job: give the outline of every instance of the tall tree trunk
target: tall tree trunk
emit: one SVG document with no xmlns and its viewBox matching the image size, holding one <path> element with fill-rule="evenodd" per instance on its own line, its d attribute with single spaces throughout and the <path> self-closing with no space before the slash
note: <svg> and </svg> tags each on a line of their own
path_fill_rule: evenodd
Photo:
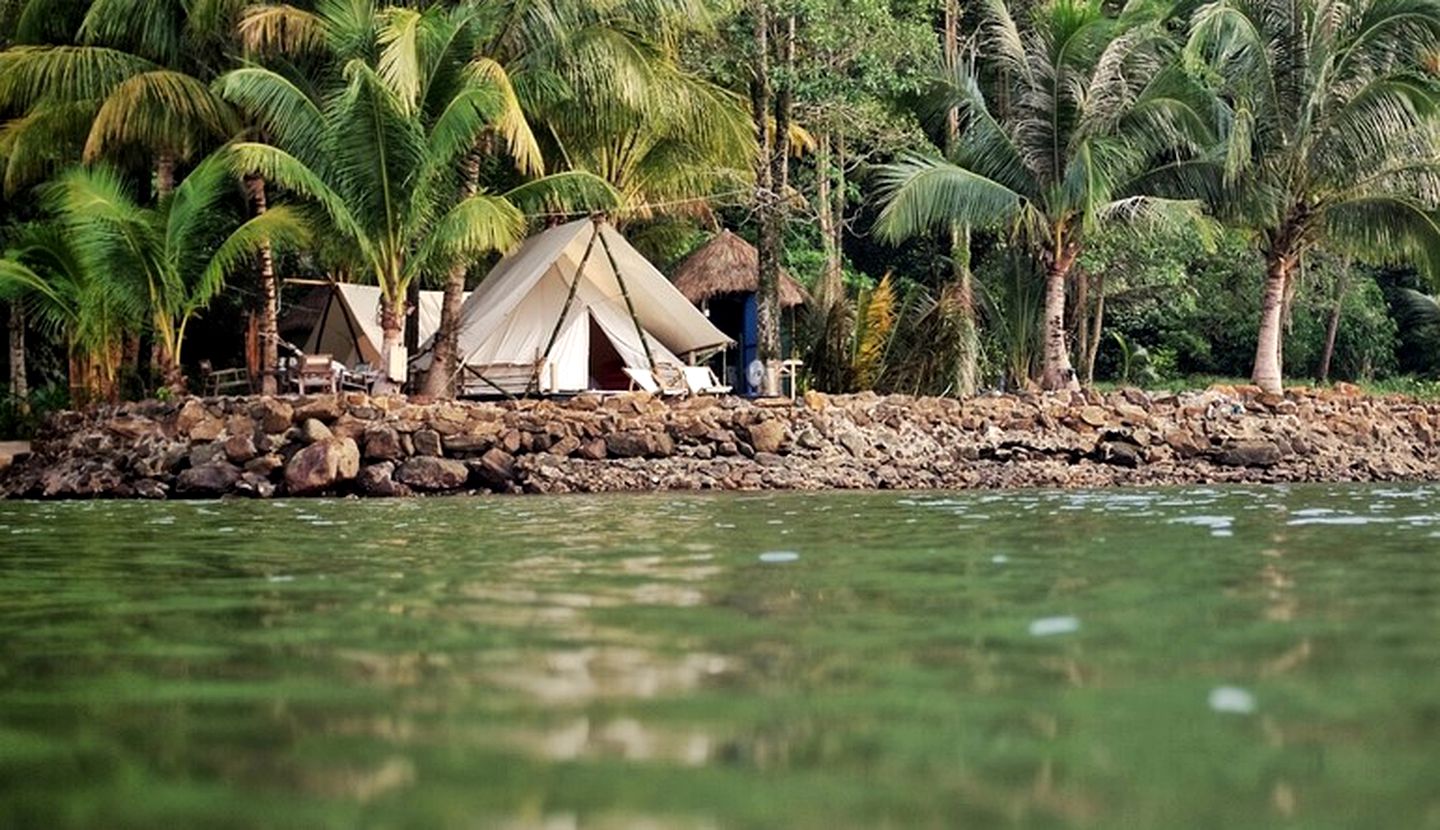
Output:
<svg viewBox="0 0 1440 830">
<path fill-rule="evenodd" d="M 1267 256 L 1266 276 L 1262 301 L 1261 317 L 1252 377 L 1252 381 L 1266 392 L 1277 393 L 1283 392 L 1281 352 L 1281 341 L 1286 290 L 1296 261 L 1296 255 L 1285 242 L 1282 233 L 1282 240 L 1271 248 Z"/>
<path fill-rule="evenodd" d="M 1325 343 L 1317 375 L 1319 382 L 1328 382 L 1345 297 L 1348 290 L 1350 274 L 1350 265 L 1347 261 L 1343 266 L 1337 287 L 1335 300 L 1329 316 Z"/>
<path fill-rule="evenodd" d="M 156 159 L 156 193 L 157 201 L 163 199 L 172 193 L 175 187 L 175 179 L 176 159 L 174 155 L 168 152 L 161 152 Z"/>
<path fill-rule="evenodd" d="M 958 305 L 961 342 L 955 384 L 957 397 L 973 396 L 977 386 L 979 341 L 974 300 L 973 277 L 971 266 L 971 230 L 967 224 L 955 223 L 950 228 L 949 238 L 954 292 Z M 944 7 L 943 49 L 948 65 L 955 66 L 960 59 L 959 44 L 959 30 L 961 11 L 958 0 L 946 0 Z M 959 140 L 960 113 L 958 107 L 952 107 L 947 114 L 946 153 L 953 159 Z"/>
<path fill-rule="evenodd" d="M 763 395 L 778 394 L 778 385 L 772 365 L 779 353 L 779 318 L 774 295 L 778 293 L 778 277 L 780 265 L 780 225 L 776 218 L 781 204 L 776 190 L 778 169 L 774 156 L 784 154 L 784 136 L 778 123 L 772 137 L 769 125 L 774 98 L 770 79 L 770 12 L 768 0 L 755 0 L 753 14 L 756 53 L 751 85 L 751 103 L 759 147 L 759 156 L 756 161 L 756 206 L 759 222 L 757 309 L 758 360 L 766 367 L 760 390 Z"/>
<path fill-rule="evenodd" d="M 847 204 L 846 149 L 845 132 L 837 131 L 834 148 L 835 154 L 835 183 L 832 196 L 834 201 L 832 234 L 834 250 L 843 258 L 844 245 L 845 211 Z M 843 284 L 843 269 L 839 274 Z"/>
<path fill-rule="evenodd" d="M 272 248 L 267 241 L 261 246 L 258 256 L 258 278 L 261 295 L 261 307 L 258 319 L 259 363 L 258 368 L 261 381 L 261 392 L 266 395 L 275 395 L 278 390 L 278 291 Z M 245 184 L 254 215 L 263 215 L 268 209 L 268 202 L 265 179 L 257 175 L 246 175 Z"/>
<path fill-rule="evenodd" d="M 1085 367 L 1085 385 L 1089 386 L 1094 384 L 1095 366 L 1102 334 L 1105 307 L 1104 276 L 1103 272 L 1095 277 L 1096 281 L 1093 292 L 1095 296 L 1094 311 L 1091 320 L 1091 328 L 1087 340 L 1087 346 L 1084 353 Z"/>
<path fill-rule="evenodd" d="M 843 284 L 841 253 L 836 243 L 835 227 L 836 223 L 832 191 L 832 134 L 828 131 L 821 134 L 817 143 L 816 167 L 817 171 L 817 215 L 821 239 L 824 262 L 815 300 L 820 307 L 825 308 L 840 298 Z"/>
<path fill-rule="evenodd" d="M 773 97 L 775 131 L 769 150 L 771 191 L 765 225 L 766 252 L 763 248 L 759 263 L 759 282 L 757 300 L 757 323 L 758 355 L 765 367 L 761 391 L 766 397 L 780 394 L 779 363 L 781 356 L 781 310 L 779 290 L 784 231 L 788 217 L 789 139 L 793 101 L 793 71 L 795 36 L 795 19 L 789 16 L 780 27 L 780 41 L 777 45 L 782 65 L 781 79 Z"/>
<path fill-rule="evenodd" d="M 437 399 L 453 398 L 459 348 L 458 343 L 460 316 L 468 264 L 457 264 L 447 275 L 442 302 L 440 323 L 436 333 L 430 368 L 425 377 L 421 394 Z M 464 200 L 478 194 L 481 150 L 477 148 L 467 155 L 464 163 L 460 199 Z"/>
<path fill-rule="evenodd" d="M 382 364 L 379 368 L 378 380 L 375 385 L 375 391 L 382 393 L 392 393 L 400 390 L 401 382 L 391 378 L 389 372 L 392 356 L 403 346 L 407 298 L 403 293 L 393 297 L 388 289 L 382 289 L 381 302 L 381 315 L 382 337 L 381 358 Z"/>
<path fill-rule="evenodd" d="M 1066 339 L 1065 314 L 1067 283 L 1077 252 L 1072 245 L 1062 244 L 1052 254 L 1047 265 L 1044 301 L 1044 346 L 1042 358 L 1042 388 L 1046 390 L 1079 389 L 1070 360 Z"/>
<path fill-rule="evenodd" d="M 9 384 L 10 394 L 21 408 L 26 406 L 29 393 L 26 362 L 25 331 L 26 327 L 23 307 L 18 299 L 9 304 L 8 335 Z"/>
</svg>

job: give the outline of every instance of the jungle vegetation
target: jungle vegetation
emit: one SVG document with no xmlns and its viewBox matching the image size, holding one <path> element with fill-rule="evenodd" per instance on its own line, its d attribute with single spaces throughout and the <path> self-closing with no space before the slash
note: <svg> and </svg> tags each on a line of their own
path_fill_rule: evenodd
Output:
<svg viewBox="0 0 1440 830">
<path fill-rule="evenodd" d="M 1245 377 L 1272 391 L 1287 379 L 1429 378 L 1440 369 L 1432 280 L 1440 270 L 1440 0 L 973 0 L 482 0 L 408 3 L 383 0 L 0 0 L 0 298 L 8 324 L 9 408 L 184 392 L 198 362 L 274 371 L 278 319 L 313 280 L 361 281 L 382 287 L 386 348 L 402 342 L 415 288 L 446 291 L 436 364 L 452 366 L 460 297 L 502 252 L 548 222 L 602 211 L 664 270 L 725 227 L 759 246 L 761 357 L 779 357 L 781 316 L 773 299 L 782 268 L 811 290 L 790 342 L 812 388 L 966 395 L 990 388 L 1066 389 L 1099 382 L 1166 384 L 1190 375 Z M 432 397 L 450 395 L 443 370 L 416 387 Z"/>
</svg>

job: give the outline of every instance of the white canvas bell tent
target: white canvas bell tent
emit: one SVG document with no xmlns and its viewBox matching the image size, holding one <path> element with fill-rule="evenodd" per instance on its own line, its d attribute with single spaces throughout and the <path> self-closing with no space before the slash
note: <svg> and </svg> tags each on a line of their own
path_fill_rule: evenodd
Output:
<svg viewBox="0 0 1440 830">
<path fill-rule="evenodd" d="M 501 260 L 462 306 L 459 342 L 461 389 L 468 394 L 560 393 L 630 388 L 626 371 L 649 372 L 686 365 L 677 355 L 694 357 L 732 342 L 611 226 L 601 219 L 583 219 L 549 229 L 533 237 Z"/>
<path fill-rule="evenodd" d="M 351 369 L 363 364 L 373 367 L 380 366 L 383 335 L 381 320 L 381 289 L 377 286 L 342 283 L 334 283 L 315 325 L 305 343 L 304 350 L 307 354 L 328 354 Z M 443 295 L 441 291 L 421 291 L 418 306 L 406 322 L 417 324 L 419 340 L 422 344 L 434 335 L 439 328 Z"/>
</svg>

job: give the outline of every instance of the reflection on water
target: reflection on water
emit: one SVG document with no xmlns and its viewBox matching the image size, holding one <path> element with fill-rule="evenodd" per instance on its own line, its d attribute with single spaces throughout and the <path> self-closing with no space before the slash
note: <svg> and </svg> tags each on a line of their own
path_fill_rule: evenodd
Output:
<svg viewBox="0 0 1440 830">
<path fill-rule="evenodd" d="M 0 827 L 191 826 L 609 828 L 1069 826 L 1440 826 L 1440 638 L 1440 488 L 1420 487 L 1197 489 L 1055 493 L 675 495 L 477 500 L 0 504 Z"/>
</svg>

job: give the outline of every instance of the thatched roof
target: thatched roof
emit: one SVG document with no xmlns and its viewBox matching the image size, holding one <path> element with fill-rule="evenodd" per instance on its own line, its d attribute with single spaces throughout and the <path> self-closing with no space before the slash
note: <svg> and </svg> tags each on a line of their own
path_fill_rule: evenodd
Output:
<svg viewBox="0 0 1440 830">
<path fill-rule="evenodd" d="M 699 305 L 706 300 L 717 295 L 756 292 L 758 285 L 758 252 L 754 246 L 728 230 L 724 231 L 686 258 L 675 271 L 672 280 L 677 289 L 694 304 Z M 782 270 L 781 275 L 780 296 L 782 307 L 788 308 L 808 302 L 808 296 L 802 286 Z"/>
</svg>

